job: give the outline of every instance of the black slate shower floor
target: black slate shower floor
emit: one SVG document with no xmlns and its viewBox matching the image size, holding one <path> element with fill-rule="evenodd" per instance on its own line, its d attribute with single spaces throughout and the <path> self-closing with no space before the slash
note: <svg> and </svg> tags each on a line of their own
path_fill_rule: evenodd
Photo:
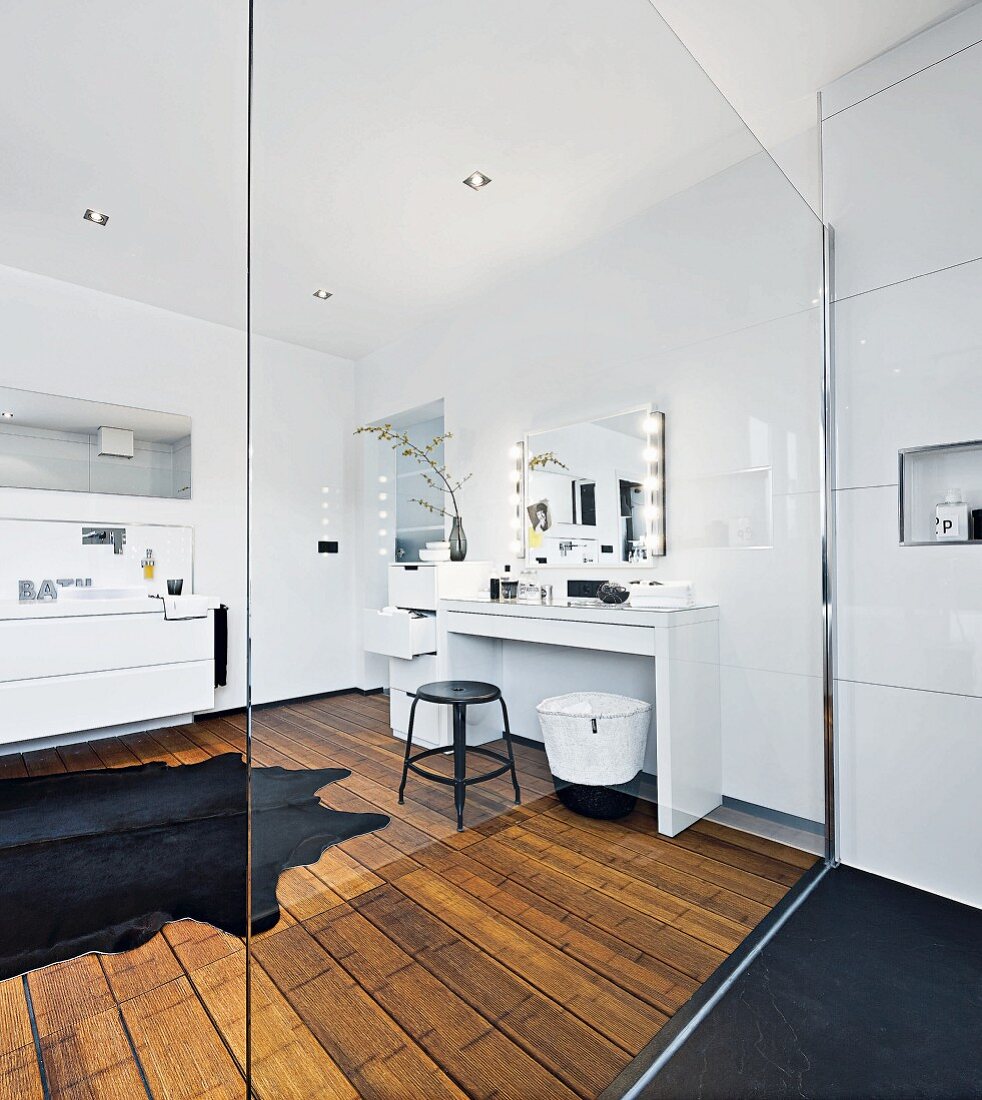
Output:
<svg viewBox="0 0 982 1100">
<path fill-rule="evenodd" d="M 738 1100 L 742 1098 L 929 1098 L 941 1100 L 982 1097 L 982 911 L 850 868 L 840 867 L 826 876 L 642 1095 L 645 1099 L 668 1098 Z"/>
</svg>

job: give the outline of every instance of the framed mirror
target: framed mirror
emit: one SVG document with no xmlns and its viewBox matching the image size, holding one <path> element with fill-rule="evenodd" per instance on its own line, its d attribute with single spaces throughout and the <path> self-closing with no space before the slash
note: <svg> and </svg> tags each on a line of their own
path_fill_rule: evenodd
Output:
<svg viewBox="0 0 982 1100">
<path fill-rule="evenodd" d="M 10 388 L 0 386 L 0 487 L 60 490 L 134 496 L 191 499 L 191 420 L 187 416 Z"/>
<path fill-rule="evenodd" d="M 524 537 L 519 544 L 530 567 L 642 566 L 665 554 L 664 414 L 646 405 L 616 414 L 526 435 L 524 445 Z"/>
</svg>

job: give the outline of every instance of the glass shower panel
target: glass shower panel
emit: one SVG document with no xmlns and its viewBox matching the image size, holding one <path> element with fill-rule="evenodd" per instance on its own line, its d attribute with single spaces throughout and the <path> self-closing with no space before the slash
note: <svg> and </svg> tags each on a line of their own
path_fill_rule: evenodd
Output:
<svg viewBox="0 0 982 1100">
<path fill-rule="evenodd" d="M 248 25 L 245 11 L 216 0 L 178 0 L 165 6 L 98 0 L 92 4 L 22 3 L 6 6 L 0 60 L 4 170 L 0 175 L 0 657 L 0 1003 L 0 1095 L 22 1097 L 207 1095 L 234 1098 L 246 1095 L 247 767 L 243 708 L 246 701 L 246 173 Z"/>
<path fill-rule="evenodd" d="M 254 4 L 251 212 L 251 684 L 250 741 L 254 790 L 290 790 L 293 828 L 254 811 L 252 851 L 263 853 L 262 929 L 250 946 L 253 1005 L 263 1005 L 263 1058 L 254 1014 L 253 1086 L 273 1095 L 284 1072 L 299 1095 L 620 1095 L 658 1052 L 659 1035 L 762 920 L 819 862 L 825 846 L 823 691 L 823 243 L 821 223 L 646 0 L 393 6 L 386 14 L 340 0 L 315 5 Z M 466 557 L 445 548 L 454 519 L 467 535 Z M 442 420 L 426 429 L 418 410 L 440 407 Z"/>
</svg>

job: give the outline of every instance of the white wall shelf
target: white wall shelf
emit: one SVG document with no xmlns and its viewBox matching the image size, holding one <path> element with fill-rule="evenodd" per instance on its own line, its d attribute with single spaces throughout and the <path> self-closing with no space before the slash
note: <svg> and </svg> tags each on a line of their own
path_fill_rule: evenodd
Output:
<svg viewBox="0 0 982 1100">
<path fill-rule="evenodd" d="M 938 540 L 934 534 L 936 505 L 945 499 L 946 489 L 958 486 L 968 507 L 970 532 L 972 510 L 982 508 L 982 440 L 962 442 L 901 449 L 898 458 L 899 538 L 901 546 L 982 546 L 982 540 Z"/>
</svg>

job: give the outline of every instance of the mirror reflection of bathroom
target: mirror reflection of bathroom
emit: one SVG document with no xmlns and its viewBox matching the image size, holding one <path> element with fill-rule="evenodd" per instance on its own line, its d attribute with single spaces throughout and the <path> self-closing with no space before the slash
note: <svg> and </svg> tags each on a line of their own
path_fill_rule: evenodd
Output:
<svg viewBox="0 0 982 1100">
<path fill-rule="evenodd" d="M 401 3 L 180 0 L 165 4 L 13 4 L 0 45 L 0 92 L 9 104 L 0 187 L 0 831 L 0 1060 L 0 1096 L 303 1097 L 608 1097 L 625 1095 L 777 918 L 814 884 L 832 844 L 825 484 L 825 244 L 812 189 L 765 149 L 662 16 L 659 0 Z M 971 473 L 979 448 L 901 439 L 910 542 L 930 544 L 943 469 Z M 812 118 L 792 160 L 820 172 Z M 975 499 L 947 501 L 967 525 Z"/>
<path fill-rule="evenodd" d="M 253 775 L 271 767 L 341 774 L 318 790 L 324 807 L 370 826 L 279 879 L 280 921 L 255 941 L 252 960 L 270 999 L 296 1014 L 298 1033 L 313 1035 L 356 1095 L 399 1095 L 379 1064 L 399 1061 L 398 1079 L 426 1080 L 426 1095 L 621 1096 L 641 1054 L 791 890 L 802 889 L 824 851 L 820 461 L 822 224 L 648 2 L 395 5 L 382 22 L 367 8 L 333 2 L 303 7 L 260 0 L 255 4 L 251 269 L 251 643 Z M 292 1085 L 316 1093 L 323 1062 L 293 1065 Z M 277 1093 L 277 1065 L 253 1063 L 260 1094 Z"/>
<path fill-rule="evenodd" d="M 526 464 L 527 561 L 531 566 L 554 565 L 640 566 L 665 553 L 663 518 L 664 418 L 645 407 L 607 417 L 529 434 L 525 442 Z"/>
<path fill-rule="evenodd" d="M 245 1051 L 238 1032 L 245 1005 L 247 806 L 244 722 L 246 587 L 245 171 L 247 23 L 220 5 L 57 2 L 8 6 L 0 52 L 4 169 L 0 183 L 0 689 L 0 1019 L 0 1095 L 13 1097 L 245 1095 Z M 215 1029 L 226 1020 L 226 1043 Z"/>
</svg>

